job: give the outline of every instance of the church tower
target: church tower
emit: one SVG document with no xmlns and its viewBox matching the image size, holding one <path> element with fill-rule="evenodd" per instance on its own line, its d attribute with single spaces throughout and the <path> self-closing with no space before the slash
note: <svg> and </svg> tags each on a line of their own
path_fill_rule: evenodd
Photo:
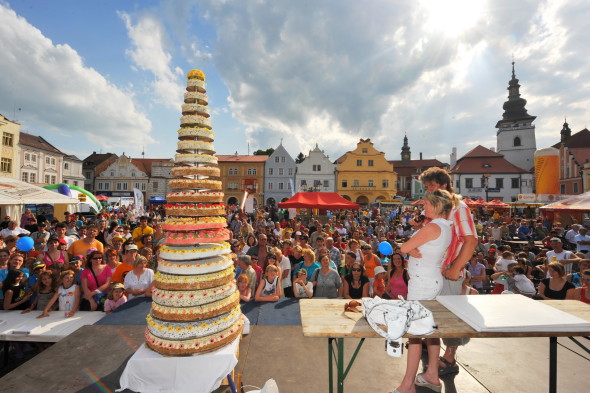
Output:
<svg viewBox="0 0 590 393">
<path fill-rule="evenodd" d="M 571 137 L 571 130 L 568 124 L 566 119 L 563 125 L 563 127 L 560 133 L 561 135 L 561 143 L 565 143 L 566 140 Z"/>
<path fill-rule="evenodd" d="M 404 137 L 404 142 L 403 146 L 401 150 L 401 158 L 403 162 L 410 162 L 411 160 L 411 155 L 410 148 L 408 144 L 408 139 L 406 134 Z"/>
<path fill-rule="evenodd" d="M 509 93 L 508 99 L 503 106 L 504 111 L 502 120 L 498 121 L 496 125 L 497 130 L 497 152 L 504 155 L 504 158 L 513 164 L 523 169 L 528 171 L 532 169 L 534 165 L 534 154 L 536 149 L 535 127 L 532 123 L 537 117 L 529 115 L 525 107 L 527 102 L 525 99 L 520 97 L 519 87 L 520 89 L 519 80 L 515 77 L 514 64 L 514 60 L 512 63 L 512 79 L 510 80 L 508 89 Z"/>
</svg>

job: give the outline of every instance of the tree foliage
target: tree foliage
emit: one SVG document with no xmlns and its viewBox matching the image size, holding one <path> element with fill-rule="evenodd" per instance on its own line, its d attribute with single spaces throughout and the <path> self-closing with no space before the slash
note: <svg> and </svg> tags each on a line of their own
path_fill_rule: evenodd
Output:
<svg viewBox="0 0 590 393">
<path fill-rule="evenodd" d="M 301 151 L 297 156 L 295 160 L 296 164 L 298 164 L 304 161 L 305 157 L 303 153 Z"/>
<path fill-rule="evenodd" d="M 266 155 L 271 156 L 275 149 L 273 148 L 269 148 L 265 150 L 260 149 L 255 151 L 254 151 L 253 155 Z"/>
</svg>

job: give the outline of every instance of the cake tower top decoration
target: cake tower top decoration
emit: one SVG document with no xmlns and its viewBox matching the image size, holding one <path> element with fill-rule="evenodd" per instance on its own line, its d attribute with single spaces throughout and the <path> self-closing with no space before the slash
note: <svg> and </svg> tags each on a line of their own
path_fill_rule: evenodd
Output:
<svg viewBox="0 0 590 393">
<path fill-rule="evenodd" d="M 190 70 L 187 75 L 187 84 L 178 133 L 177 152 L 172 173 L 174 178 L 169 184 L 173 191 L 167 195 L 165 230 L 165 244 L 160 249 L 151 314 L 147 316 L 146 345 L 162 355 L 185 356 L 216 350 L 230 343 L 242 333 L 243 321 L 239 301 L 239 293 L 234 282 L 233 262 L 230 256 L 229 237 L 225 215 L 224 195 L 214 148 L 214 133 L 212 129 L 204 73 L 199 70 Z"/>
</svg>

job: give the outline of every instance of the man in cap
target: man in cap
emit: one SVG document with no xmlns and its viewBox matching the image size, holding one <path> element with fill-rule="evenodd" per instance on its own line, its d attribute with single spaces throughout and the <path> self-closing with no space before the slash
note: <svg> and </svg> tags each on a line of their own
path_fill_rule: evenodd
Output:
<svg viewBox="0 0 590 393">
<path fill-rule="evenodd" d="M 46 226 L 47 226 L 46 222 L 42 222 L 38 224 L 38 231 L 31 233 L 31 237 L 34 241 L 34 246 L 35 250 L 39 251 L 43 251 L 45 249 L 47 241 L 50 237 L 50 233 L 46 230 Z"/>
</svg>

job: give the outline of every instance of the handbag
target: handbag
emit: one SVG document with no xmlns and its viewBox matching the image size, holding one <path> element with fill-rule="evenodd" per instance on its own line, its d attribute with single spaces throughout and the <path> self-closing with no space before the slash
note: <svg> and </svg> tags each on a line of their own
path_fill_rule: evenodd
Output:
<svg viewBox="0 0 590 393">
<path fill-rule="evenodd" d="M 418 301 L 408 301 L 399 296 L 399 300 L 388 300 L 377 297 L 373 298 L 362 298 L 363 314 L 370 326 L 381 336 L 391 341 L 399 340 L 404 334 L 408 333 L 412 335 L 428 335 L 433 333 L 437 327 L 433 317 L 432 312 L 425 307 Z M 387 332 L 382 329 L 379 325 L 383 326 L 387 326 Z"/>
</svg>

